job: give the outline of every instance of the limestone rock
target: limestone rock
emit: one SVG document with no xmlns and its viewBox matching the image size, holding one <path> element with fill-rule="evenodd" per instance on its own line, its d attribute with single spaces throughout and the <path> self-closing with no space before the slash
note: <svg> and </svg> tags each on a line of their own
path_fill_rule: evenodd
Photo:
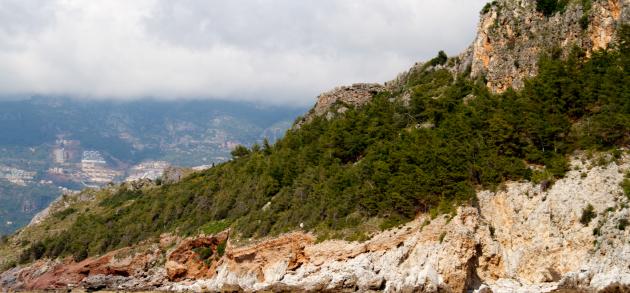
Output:
<svg viewBox="0 0 630 293">
<path fill-rule="evenodd" d="M 334 113 L 330 112 L 335 105 L 340 105 L 339 109 L 336 109 L 338 114 L 342 114 L 349 109 L 345 106 L 359 107 L 364 105 L 370 101 L 374 96 L 386 90 L 385 86 L 374 83 L 358 83 L 350 86 L 343 86 L 324 93 L 318 96 L 318 100 L 314 108 L 309 113 L 307 116 L 297 123 L 296 127 L 299 128 L 302 124 L 310 122 L 315 117 L 327 115 L 328 119 L 332 119 L 334 117 Z"/>
<path fill-rule="evenodd" d="M 549 53 L 557 47 L 565 57 L 574 46 L 584 49 L 589 53 L 594 50 L 608 48 L 615 39 L 619 25 L 630 22 L 630 0 L 593 0 L 591 9 L 587 12 L 578 1 L 571 1 L 566 10 L 547 17 L 535 10 L 536 1 L 526 0 L 504 0 L 495 2 L 488 11 L 481 16 L 477 35 L 471 49 L 460 56 L 463 60 L 472 59 L 471 76 L 474 78 L 484 76 L 490 89 L 496 92 L 502 92 L 509 87 L 520 88 L 524 85 L 524 80 L 535 75 L 538 70 L 538 61 L 541 53 Z M 582 17 L 588 18 L 588 27 L 583 29 L 581 22 Z"/>
</svg>

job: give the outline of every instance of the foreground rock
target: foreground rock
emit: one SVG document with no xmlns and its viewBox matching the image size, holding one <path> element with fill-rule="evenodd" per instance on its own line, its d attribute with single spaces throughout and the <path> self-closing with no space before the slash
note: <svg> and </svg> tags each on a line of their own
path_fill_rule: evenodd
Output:
<svg viewBox="0 0 630 293">
<path fill-rule="evenodd" d="M 402 227 L 375 235 L 367 242 L 328 241 L 316 244 L 312 235 L 295 233 L 243 247 L 237 247 L 230 241 L 228 233 L 184 239 L 165 235 L 160 242 L 116 251 L 99 258 L 89 259 L 79 263 L 65 262 L 38 262 L 28 267 L 11 270 L 0 275 L 0 286 L 13 289 L 57 289 L 79 287 L 94 289 L 151 289 L 185 291 L 278 291 L 367 291 L 371 290 L 429 292 L 565 292 L 571 290 L 614 292 L 630 289 L 630 231 L 618 224 L 630 218 L 628 202 L 619 185 L 630 168 L 627 158 L 600 167 L 578 159 L 572 161 L 572 171 L 545 191 L 537 184 L 513 181 L 497 192 L 483 191 L 478 193 L 478 207 L 461 207 L 455 216 L 442 216 L 432 220 L 424 216 Z M 596 216 L 586 225 L 580 222 L 582 211 L 589 204 L 595 208 Z"/>
</svg>

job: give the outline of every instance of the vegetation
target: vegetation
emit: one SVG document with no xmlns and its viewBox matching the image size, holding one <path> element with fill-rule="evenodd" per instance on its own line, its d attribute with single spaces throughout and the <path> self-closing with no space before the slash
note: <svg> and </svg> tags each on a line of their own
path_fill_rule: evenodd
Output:
<svg viewBox="0 0 630 293">
<path fill-rule="evenodd" d="M 590 204 L 589 204 L 582 210 L 582 214 L 579 222 L 585 226 L 587 226 L 597 215 L 594 210 L 594 207 Z"/>
<path fill-rule="evenodd" d="M 548 17 L 553 15 L 557 12 L 563 12 L 569 2 L 569 0 L 536 0 L 536 9 L 543 14 Z"/>
<path fill-rule="evenodd" d="M 624 179 L 621 184 L 621 186 L 625 195 L 629 200 L 630 198 L 630 172 L 626 174 Z"/>
<path fill-rule="evenodd" d="M 60 211 L 53 214 L 53 217 L 55 217 L 61 220 L 63 220 L 68 216 L 78 211 L 75 208 L 71 207 Z"/>
<path fill-rule="evenodd" d="M 249 153 L 250 155 L 250 150 L 245 147 L 246 146 L 238 145 L 235 149 L 231 151 L 231 154 L 234 159 L 237 159 L 248 155 Z"/>
<path fill-rule="evenodd" d="M 443 51 L 439 51 L 438 56 L 429 61 L 430 66 L 432 66 L 443 65 L 447 63 L 448 59 L 448 58 L 447 54 Z"/>
<path fill-rule="evenodd" d="M 498 2 L 497 1 L 493 1 L 485 4 L 485 5 L 482 9 L 480 13 L 483 15 L 487 13 L 491 10 L 493 6 L 496 6 Z"/>
<path fill-rule="evenodd" d="M 593 229 L 593 236 L 601 236 L 601 227 L 597 227 Z"/>
<path fill-rule="evenodd" d="M 206 265 L 210 265 L 213 259 L 213 256 L 214 252 L 211 246 L 204 246 L 206 247 L 202 247 L 194 248 L 193 250 L 197 255 L 199 259 L 205 263 Z"/>
<path fill-rule="evenodd" d="M 500 96 L 489 93 L 482 81 L 474 81 L 461 77 L 455 79 L 446 69 L 437 70 L 429 64 L 414 73 L 400 92 L 378 94 L 366 107 L 350 109 L 336 119 L 314 118 L 312 122 L 290 131 L 277 143 L 239 152 L 233 161 L 190 176 L 180 182 L 142 191 L 121 190 L 101 202 L 98 212 L 79 213 L 69 229 L 34 244 L 22 256 L 22 262 L 44 257 L 73 256 L 78 260 L 156 237 L 165 232 L 193 235 L 205 229 L 216 233 L 217 221 L 229 224 L 235 235 L 242 237 L 263 237 L 302 228 L 320 234 L 358 227 L 369 219 L 382 219 L 382 229 L 413 219 L 419 213 L 450 213 L 456 205 L 474 203 L 476 188 L 495 188 L 507 180 L 531 179 L 533 175 L 529 164 L 544 165 L 544 177 L 559 178 L 567 171 L 567 156 L 579 149 L 609 150 L 630 143 L 630 76 L 626 72 L 630 66 L 629 31 L 626 27 L 622 32 L 624 41 L 618 50 L 596 52 L 589 58 L 577 50 L 565 60 L 553 56 L 542 56 L 539 65 L 539 76 L 528 81 L 522 91 L 509 90 Z M 584 211 L 583 222 L 588 224 L 595 215 L 592 206 Z M 408 103 L 395 98 L 408 91 L 413 95 Z"/>
<path fill-rule="evenodd" d="M 227 247 L 227 241 L 228 240 L 220 242 L 217 246 L 217 253 L 219 257 L 222 257 L 224 255 L 226 247 Z"/>
<path fill-rule="evenodd" d="M 583 14 L 581 18 L 580 19 L 580 24 L 582 29 L 584 30 L 588 29 L 589 23 L 590 22 L 589 17 L 590 12 L 592 8 L 592 0 L 581 0 Z"/>
<path fill-rule="evenodd" d="M 200 228 L 200 232 L 205 234 L 210 235 L 216 234 L 225 230 L 229 227 L 230 224 L 231 223 L 225 220 L 220 220 L 222 221 L 213 221 L 209 222 L 201 227 Z"/>
</svg>

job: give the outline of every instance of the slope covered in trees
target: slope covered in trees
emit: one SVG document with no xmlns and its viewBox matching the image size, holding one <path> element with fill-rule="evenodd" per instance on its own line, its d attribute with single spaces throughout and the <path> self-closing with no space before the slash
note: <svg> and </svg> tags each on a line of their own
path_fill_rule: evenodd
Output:
<svg viewBox="0 0 630 293">
<path fill-rule="evenodd" d="M 290 130 L 283 139 L 272 145 L 255 146 L 249 150 L 240 148 L 232 161 L 193 175 L 178 183 L 141 191 L 122 190 L 101 201 L 98 209 L 81 212 L 68 230 L 35 243 L 20 258 L 24 262 L 39 258 L 72 255 L 78 260 L 156 237 L 165 231 L 189 235 L 202 232 L 213 233 L 230 226 L 242 238 L 267 236 L 302 228 L 323 235 L 358 226 L 376 218 L 383 229 L 412 219 L 421 212 L 448 213 L 458 204 L 474 204 L 476 189 L 495 188 L 506 180 L 552 180 L 562 177 L 567 167 L 567 156 L 577 150 L 613 150 L 630 144 L 630 77 L 627 73 L 630 66 L 630 29 L 624 28 L 620 33 L 622 40 L 617 49 L 593 53 L 589 58 L 577 50 L 565 59 L 555 54 L 541 57 L 539 75 L 528 81 L 523 89 L 517 92 L 511 90 L 499 95 L 489 93 L 482 80 L 455 78 L 448 71 L 430 63 L 414 73 L 399 91 L 380 94 L 364 107 L 351 109 L 333 119 L 319 117 L 298 129 Z M 360 226 L 351 237 L 358 239 L 365 237 Z M 400 98 L 405 91 L 412 91 L 408 102 Z M 531 165 L 545 165 L 543 171 Z"/>
</svg>

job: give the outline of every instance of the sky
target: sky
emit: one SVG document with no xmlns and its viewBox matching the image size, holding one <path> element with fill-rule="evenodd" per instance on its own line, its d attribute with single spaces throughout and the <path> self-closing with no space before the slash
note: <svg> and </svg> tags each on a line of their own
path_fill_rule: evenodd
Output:
<svg viewBox="0 0 630 293">
<path fill-rule="evenodd" d="M 319 93 L 338 86 L 360 82 L 386 82 L 416 62 L 432 58 L 441 49 L 454 56 L 464 50 L 473 40 L 480 11 L 487 0 L 163 0 L 0 0 L 0 97 L 10 97 L 36 95 L 67 96 L 83 99 L 109 99 L 124 100 L 146 98 L 174 99 L 199 98 L 254 101 L 278 104 L 311 105 Z"/>
</svg>

